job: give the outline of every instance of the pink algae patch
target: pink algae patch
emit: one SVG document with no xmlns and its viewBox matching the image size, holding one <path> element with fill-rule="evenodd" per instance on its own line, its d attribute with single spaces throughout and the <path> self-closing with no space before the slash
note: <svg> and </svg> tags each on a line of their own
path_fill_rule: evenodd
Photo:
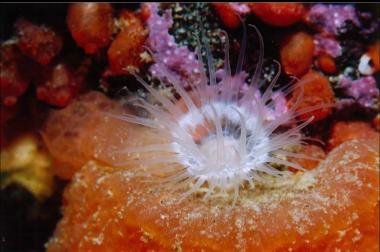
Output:
<svg viewBox="0 0 380 252">
<path fill-rule="evenodd" d="M 47 251 L 217 251 L 334 251 L 338 249 L 345 251 L 377 251 L 379 242 L 379 157 L 378 140 L 369 141 L 354 140 L 344 143 L 330 152 L 324 161 L 314 170 L 296 174 L 286 179 L 276 179 L 266 183 L 258 184 L 254 190 L 242 190 L 239 202 L 233 208 L 225 196 L 215 197 L 206 202 L 196 196 L 182 202 L 175 201 L 177 194 L 151 183 L 144 182 L 128 169 L 114 169 L 92 161 L 88 163 L 75 175 L 71 184 L 65 191 L 63 218 L 58 225 L 54 235 L 47 244 Z M 137 134 L 145 135 L 143 131 Z"/>
<path fill-rule="evenodd" d="M 92 91 L 80 97 L 64 109 L 53 111 L 50 115 L 42 132 L 43 138 L 55 162 L 55 172 L 59 177 L 68 179 L 72 177 L 75 172 L 89 160 L 98 160 L 106 164 L 118 157 L 112 153 L 116 150 L 122 149 L 127 138 L 130 143 L 135 140 L 134 135 L 134 131 L 136 127 L 118 120 L 113 119 L 106 113 L 121 115 L 127 112 L 120 103 L 113 101 L 102 94 L 98 92 Z"/>
</svg>

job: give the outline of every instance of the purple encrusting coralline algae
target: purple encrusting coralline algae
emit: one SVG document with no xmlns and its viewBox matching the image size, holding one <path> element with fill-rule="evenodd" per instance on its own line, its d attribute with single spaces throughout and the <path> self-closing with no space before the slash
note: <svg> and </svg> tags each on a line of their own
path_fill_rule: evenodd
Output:
<svg viewBox="0 0 380 252">
<path fill-rule="evenodd" d="M 320 55 L 327 54 L 335 58 L 341 55 L 342 53 L 342 48 L 339 43 L 338 40 L 333 37 L 326 36 L 322 34 L 316 34 L 314 37 L 314 45 L 315 43 L 314 55 Z"/>
<path fill-rule="evenodd" d="M 150 67 L 150 71 L 153 76 L 159 79 L 165 79 L 167 71 L 169 71 L 177 77 L 180 82 L 184 87 L 188 87 L 188 82 L 193 86 L 199 85 L 201 79 L 201 74 L 200 64 L 195 53 L 191 51 L 185 46 L 179 46 L 175 41 L 174 37 L 169 34 L 169 30 L 173 24 L 173 20 L 170 10 L 165 11 L 161 17 L 158 13 L 158 5 L 155 3 L 150 3 L 148 4 L 151 14 L 147 22 L 149 30 L 149 34 L 147 44 L 152 52 L 155 63 Z M 272 97 L 274 103 L 272 108 L 265 112 L 267 120 L 272 120 L 288 112 L 288 109 L 285 96 L 280 92 L 273 92 Z M 233 82 L 236 87 L 243 93 L 250 88 L 246 82 L 248 75 L 244 70 L 234 76 L 230 76 L 229 81 Z M 216 71 L 217 83 L 222 83 L 227 77 L 225 72 L 222 68 Z M 260 98 L 261 94 L 258 89 L 255 93 L 256 98 Z M 224 85 L 216 85 L 220 86 Z"/>
<path fill-rule="evenodd" d="M 312 24 L 322 33 L 332 34 L 337 35 L 339 34 L 339 29 L 343 28 L 347 20 L 348 21 L 352 21 L 356 26 L 360 27 L 360 22 L 357 16 L 355 8 L 351 5 L 335 5 L 317 4 L 312 6 L 307 15 L 307 20 Z"/>
<path fill-rule="evenodd" d="M 232 7 L 233 10 L 237 12 L 236 13 L 243 16 L 250 13 L 250 9 L 248 5 L 244 3 L 231 3 L 233 2 L 229 3 L 230 7 Z"/>
<path fill-rule="evenodd" d="M 377 98 L 378 100 L 379 94 L 379 90 L 376 86 L 376 81 L 373 76 L 367 76 L 356 80 L 352 80 L 346 77 L 341 77 L 338 82 L 338 86 L 343 89 L 345 94 L 355 99 L 361 106 L 369 108 L 373 107 Z"/>
<path fill-rule="evenodd" d="M 339 42 L 336 37 L 339 33 L 340 29 L 345 26 L 346 21 L 352 21 L 352 23 L 359 27 L 360 26 L 360 22 L 357 16 L 355 9 L 352 5 L 337 5 L 315 4 L 310 9 L 306 17 L 311 26 L 315 28 L 320 32 L 314 36 L 315 51 L 314 54 L 316 55 L 327 54 L 335 58 L 341 55 L 342 49 Z"/>
<path fill-rule="evenodd" d="M 147 22 L 149 30 L 149 36 L 147 40 L 147 44 L 153 53 L 155 62 L 150 68 L 150 71 L 153 76 L 159 79 L 164 79 L 165 75 L 163 73 L 162 69 L 165 68 L 177 75 L 177 76 L 186 87 L 188 82 L 197 83 L 200 81 L 199 68 L 199 63 L 194 52 L 191 52 L 187 47 L 177 45 L 173 36 L 169 34 L 169 30 L 173 24 L 172 16 L 170 10 L 165 11 L 161 17 L 158 13 L 158 3 L 147 3 L 151 14 Z"/>
</svg>

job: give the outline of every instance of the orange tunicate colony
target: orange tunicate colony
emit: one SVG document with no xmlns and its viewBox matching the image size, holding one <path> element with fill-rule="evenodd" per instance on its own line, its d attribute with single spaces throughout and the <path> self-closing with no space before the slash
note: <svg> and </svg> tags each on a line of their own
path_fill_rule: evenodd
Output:
<svg viewBox="0 0 380 252">
<path fill-rule="evenodd" d="M 237 28 L 241 26 L 241 21 L 239 17 L 237 12 L 235 11 L 234 10 L 230 4 L 231 3 L 213 3 L 214 8 L 215 6 L 216 11 L 221 19 L 221 20 L 225 26 L 232 29 Z"/>
<path fill-rule="evenodd" d="M 377 40 L 376 42 L 371 45 L 368 49 L 368 52 L 367 52 L 371 59 L 373 66 L 376 72 L 380 70 L 380 55 L 379 57 L 380 51 L 380 40 Z"/>
<path fill-rule="evenodd" d="M 316 61 L 316 65 L 325 73 L 328 74 L 332 74 L 336 73 L 337 69 L 336 62 L 335 64 L 334 58 L 328 55 L 322 55 L 318 57 Z"/>
<path fill-rule="evenodd" d="M 313 110 L 309 112 L 300 115 L 300 119 L 305 121 L 314 115 L 314 122 L 320 121 L 324 119 L 332 113 L 332 106 L 335 100 L 334 93 L 329 81 L 325 76 L 315 71 L 311 70 L 300 79 L 300 82 L 303 83 L 303 97 L 301 102 L 297 108 L 297 112 L 300 112 L 309 108 L 317 106 L 322 106 L 322 108 Z M 301 89 L 296 89 L 292 97 L 289 102 L 293 104 L 296 100 L 296 96 L 300 95 Z"/>
<path fill-rule="evenodd" d="M 127 169 L 120 170 L 100 165 L 93 161 L 86 164 L 75 176 L 65 195 L 64 215 L 48 245 L 48 251 L 333 251 L 337 249 L 356 251 L 376 251 L 378 247 L 379 224 L 378 219 L 379 176 L 377 143 L 354 140 L 346 143 L 335 149 L 317 169 L 267 184 L 260 185 L 254 190 L 241 192 L 240 201 L 234 208 L 222 197 L 205 202 L 197 196 L 180 203 L 174 200 L 180 195 L 164 189 L 157 190 L 157 186 L 144 182 Z"/>
<path fill-rule="evenodd" d="M 324 150 L 320 146 L 311 144 L 307 144 L 309 145 L 302 146 L 301 150 L 298 152 L 303 154 L 306 156 L 314 158 L 314 159 L 291 158 L 290 159 L 290 160 L 299 164 L 304 168 L 308 170 L 312 170 L 317 167 L 320 162 L 320 160 L 324 160 L 326 158 L 326 154 Z M 296 171 L 295 168 L 294 171 Z"/>
<path fill-rule="evenodd" d="M 1 104 L 7 107 L 11 107 L 17 104 L 18 97 L 22 96 L 26 91 L 30 83 L 31 75 L 31 70 L 30 64 L 20 52 L 16 46 L 12 45 L 5 45 L 0 47 L 0 100 Z"/>
<path fill-rule="evenodd" d="M 63 46 L 63 40 L 61 36 L 51 28 L 43 25 L 37 25 L 27 20 L 23 19 L 19 19 L 15 24 L 17 30 L 18 46 L 23 53 L 31 58 L 35 61 L 43 65 L 47 65 L 58 55 L 61 50 Z"/>
<path fill-rule="evenodd" d="M 336 147 L 314 170 L 312 166 L 309 171 L 296 173 L 286 178 L 272 178 L 267 182 L 259 182 L 254 189 L 242 189 L 239 202 L 235 206 L 231 206 L 230 199 L 224 195 L 218 195 L 205 202 L 199 194 L 180 202 L 176 201 L 181 192 L 173 192 L 136 175 L 133 171 L 134 166 L 112 167 L 106 164 L 125 161 L 131 158 L 117 150 L 156 141 L 150 134 L 151 130 L 116 120 L 96 111 L 104 111 L 121 114 L 125 111 L 116 103 L 96 92 L 91 92 L 52 116 L 44 132 L 45 139 L 54 157 L 62 162 L 71 162 L 70 170 L 56 171 L 64 177 L 74 176 L 64 195 L 63 217 L 47 245 L 47 251 L 317 251 L 333 251 L 338 248 L 344 251 L 377 251 L 379 230 L 379 162 L 378 137 L 367 140 L 353 140 Z M 160 169 L 159 165 L 150 169 Z"/>
<path fill-rule="evenodd" d="M 146 38 L 147 33 L 144 29 L 143 23 L 140 17 L 134 13 L 127 11 L 123 11 L 121 14 L 120 21 L 122 30 L 116 37 L 111 44 L 107 52 L 110 65 L 110 69 L 113 74 L 128 74 L 130 71 L 129 67 L 135 68 L 135 70 L 140 68 L 144 64 L 140 56 L 144 50 L 143 47 Z"/>
<path fill-rule="evenodd" d="M 368 140 L 379 138 L 379 134 L 373 129 L 369 123 L 358 121 L 338 121 L 333 124 L 331 128 L 331 135 L 328 142 L 328 149 L 332 149 L 338 146 L 344 142 L 355 139 L 360 139 L 370 141 Z"/>
<path fill-rule="evenodd" d="M 248 4 L 252 12 L 260 18 L 264 22 L 271 25 L 275 26 L 284 27 L 292 25 L 301 20 L 305 11 L 305 9 L 302 3 L 285 3 L 277 2 L 275 3 L 252 3 Z"/>
<path fill-rule="evenodd" d="M 280 60 L 285 72 L 290 75 L 294 75 L 300 77 L 307 73 L 311 67 L 313 58 L 314 46 L 313 37 L 309 34 L 305 32 L 297 32 L 287 37 L 283 43 L 280 49 Z"/>
<path fill-rule="evenodd" d="M 114 148 L 121 148 L 125 139 L 132 140 L 133 138 L 132 134 L 133 126 L 127 127 L 123 123 L 119 123 L 115 120 L 109 120 L 106 115 L 102 114 L 102 111 L 122 114 L 122 109 L 101 93 L 93 91 L 79 97 L 64 109 L 54 111 L 50 116 L 42 133 L 45 142 L 55 162 L 55 174 L 62 178 L 70 179 L 77 170 L 89 160 L 93 159 L 105 162 L 110 161 L 107 153 L 111 153 Z"/>
<path fill-rule="evenodd" d="M 73 38 L 78 45 L 84 49 L 86 53 L 90 54 L 95 53 L 99 49 L 108 45 L 111 40 L 111 38 L 113 31 L 113 10 L 111 4 L 107 3 L 76 3 L 69 6 L 67 17 L 67 24 Z"/>
</svg>

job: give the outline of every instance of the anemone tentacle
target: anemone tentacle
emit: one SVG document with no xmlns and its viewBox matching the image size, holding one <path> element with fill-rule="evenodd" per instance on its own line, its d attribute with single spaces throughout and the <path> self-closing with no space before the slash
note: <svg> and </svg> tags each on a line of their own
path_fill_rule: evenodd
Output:
<svg viewBox="0 0 380 252">
<path fill-rule="evenodd" d="M 141 156 L 115 165 L 138 165 L 144 167 L 144 172 L 153 175 L 159 171 L 161 177 L 157 180 L 164 186 L 183 191 L 181 200 L 196 192 L 206 189 L 205 199 L 217 192 L 232 192 L 233 203 L 237 201 L 240 189 L 245 183 L 254 188 L 256 182 L 262 180 L 262 173 L 274 176 L 284 176 L 290 173 L 274 168 L 274 164 L 290 167 L 300 170 L 304 170 L 302 166 L 280 157 L 313 158 L 289 151 L 288 147 L 302 144 L 304 140 L 301 130 L 311 122 L 312 118 L 293 127 L 289 127 L 291 121 L 301 114 L 296 110 L 303 96 L 303 86 L 291 83 L 275 93 L 273 89 L 280 75 L 280 70 L 262 95 L 260 91 L 259 76 L 262 68 L 264 42 L 256 27 L 254 28 L 259 38 L 259 54 L 258 65 L 249 85 L 245 82 L 247 75 L 242 69 L 245 56 L 244 52 L 246 44 L 246 30 L 244 36 L 235 74 L 232 76 L 229 55 L 229 43 L 227 38 L 225 53 L 225 66 L 222 72 L 215 71 L 210 48 L 207 44 L 202 48 L 197 37 L 198 47 L 196 51 L 199 63 L 200 80 L 197 84 L 188 83 L 192 89 L 192 93 L 185 90 L 184 86 L 176 75 L 163 67 L 163 74 L 173 87 L 184 104 L 183 109 L 170 99 L 165 97 L 138 76 L 135 77 L 160 105 L 158 106 L 141 99 L 136 99 L 132 104 L 146 111 L 150 114 L 147 118 L 134 115 L 113 115 L 114 118 L 154 129 L 158 135 L 166 138 L 164 143 L 151 144 L 133 147 L 119 151 L 126 154 L 141 153 L 155 153 L 150 157 Z M 292 107 L 288 108 L 279 115 L 273 115 L 279 95 L 287 96 L 297 88 L 301 89 L 295 102 Z M 206 51 L 208 69 L 202 62 L 202 49 Z M 277 132 L 278 128 L 288 126 L 286 131 Z M 305 114 L 314 108 L 310 108 L 300 112 Z"/>
</svg>

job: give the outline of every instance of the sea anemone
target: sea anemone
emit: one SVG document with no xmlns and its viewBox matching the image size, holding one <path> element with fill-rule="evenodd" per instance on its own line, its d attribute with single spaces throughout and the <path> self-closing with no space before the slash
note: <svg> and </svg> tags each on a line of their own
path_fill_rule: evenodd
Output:
<svg viewBox="0 0 380 252">
<path fill-rule="evenodd" d="M 196 51 L 199 64 L 194 71 L 200 74 L 200 81 L 196 83 L 186 83 L 167 67 L 161 63 L 161 74 L 174 88 L 180 99 L 168 98 L 148 84 L 136 74 L 137 79 L 155 99 L 156 103 L 149 102 L 145 99 L 137 98 L 130 99 L 128 104 L 142 111 L 146 111 L 145 116 L 128 114 L 124 115 L 110 115 L 113 118 L 150 128 L 150 131 L 158 141 L 118 151 L 130 157 L 126 162 L 115 162 L 113 166 L 129 166 L 138 167 L 142 174 L 163 186 L 182 191 L 179 201 L 197 192 L 202 192 L 205 198 L 218 193 L 231 195 L 235 204 L 241 188 L 255 188 L 255 183 L 265 180 L 265 176 L 286 176 L 291 174 L 289 167 L 299 170 L 304 170 L 299 164 L 288 161 L 287 157 L 305 158 L 314 159 L 291 151 L 293 147 L 304 143 L 305 138 L 300 131 L 312 121 L 313 117 L 296 125 L 296 117 L 316 108 L 308 108 L 302 111 L 296 110 L 303 97 L 302 83 L 290 83 L 279 90 L 274 92 L 274 87 L 280 75 L 280 70 L 264 92 L 260 92 L 261 86 L 259 76 L 262 67 L 264 46 L 263 40 L 258 30 L 254 27 L 258 35 L 260 44 L 258 64 L 249 84 L 245 83 L 248 76 L 242 69 L 245 56 L 246 38 L 246 30 L 244 26 L 244 35 L 235 73 L 232 73 L 229 57 L 229 43 L 226 39 L 224 69 L 215 70 L 209 45 L 201 46 L 199 39 Z M 301 89 L 291 107 L 287 108 L 285 98 L 297 88 Z M 202 62 L 202 49 L 207 52 L 207 70 Z M 152 56 L 159 65 L 155 52 L 151 51 Z M 183 88 L 190 87 L 190 91 Z"/>
</svg>

